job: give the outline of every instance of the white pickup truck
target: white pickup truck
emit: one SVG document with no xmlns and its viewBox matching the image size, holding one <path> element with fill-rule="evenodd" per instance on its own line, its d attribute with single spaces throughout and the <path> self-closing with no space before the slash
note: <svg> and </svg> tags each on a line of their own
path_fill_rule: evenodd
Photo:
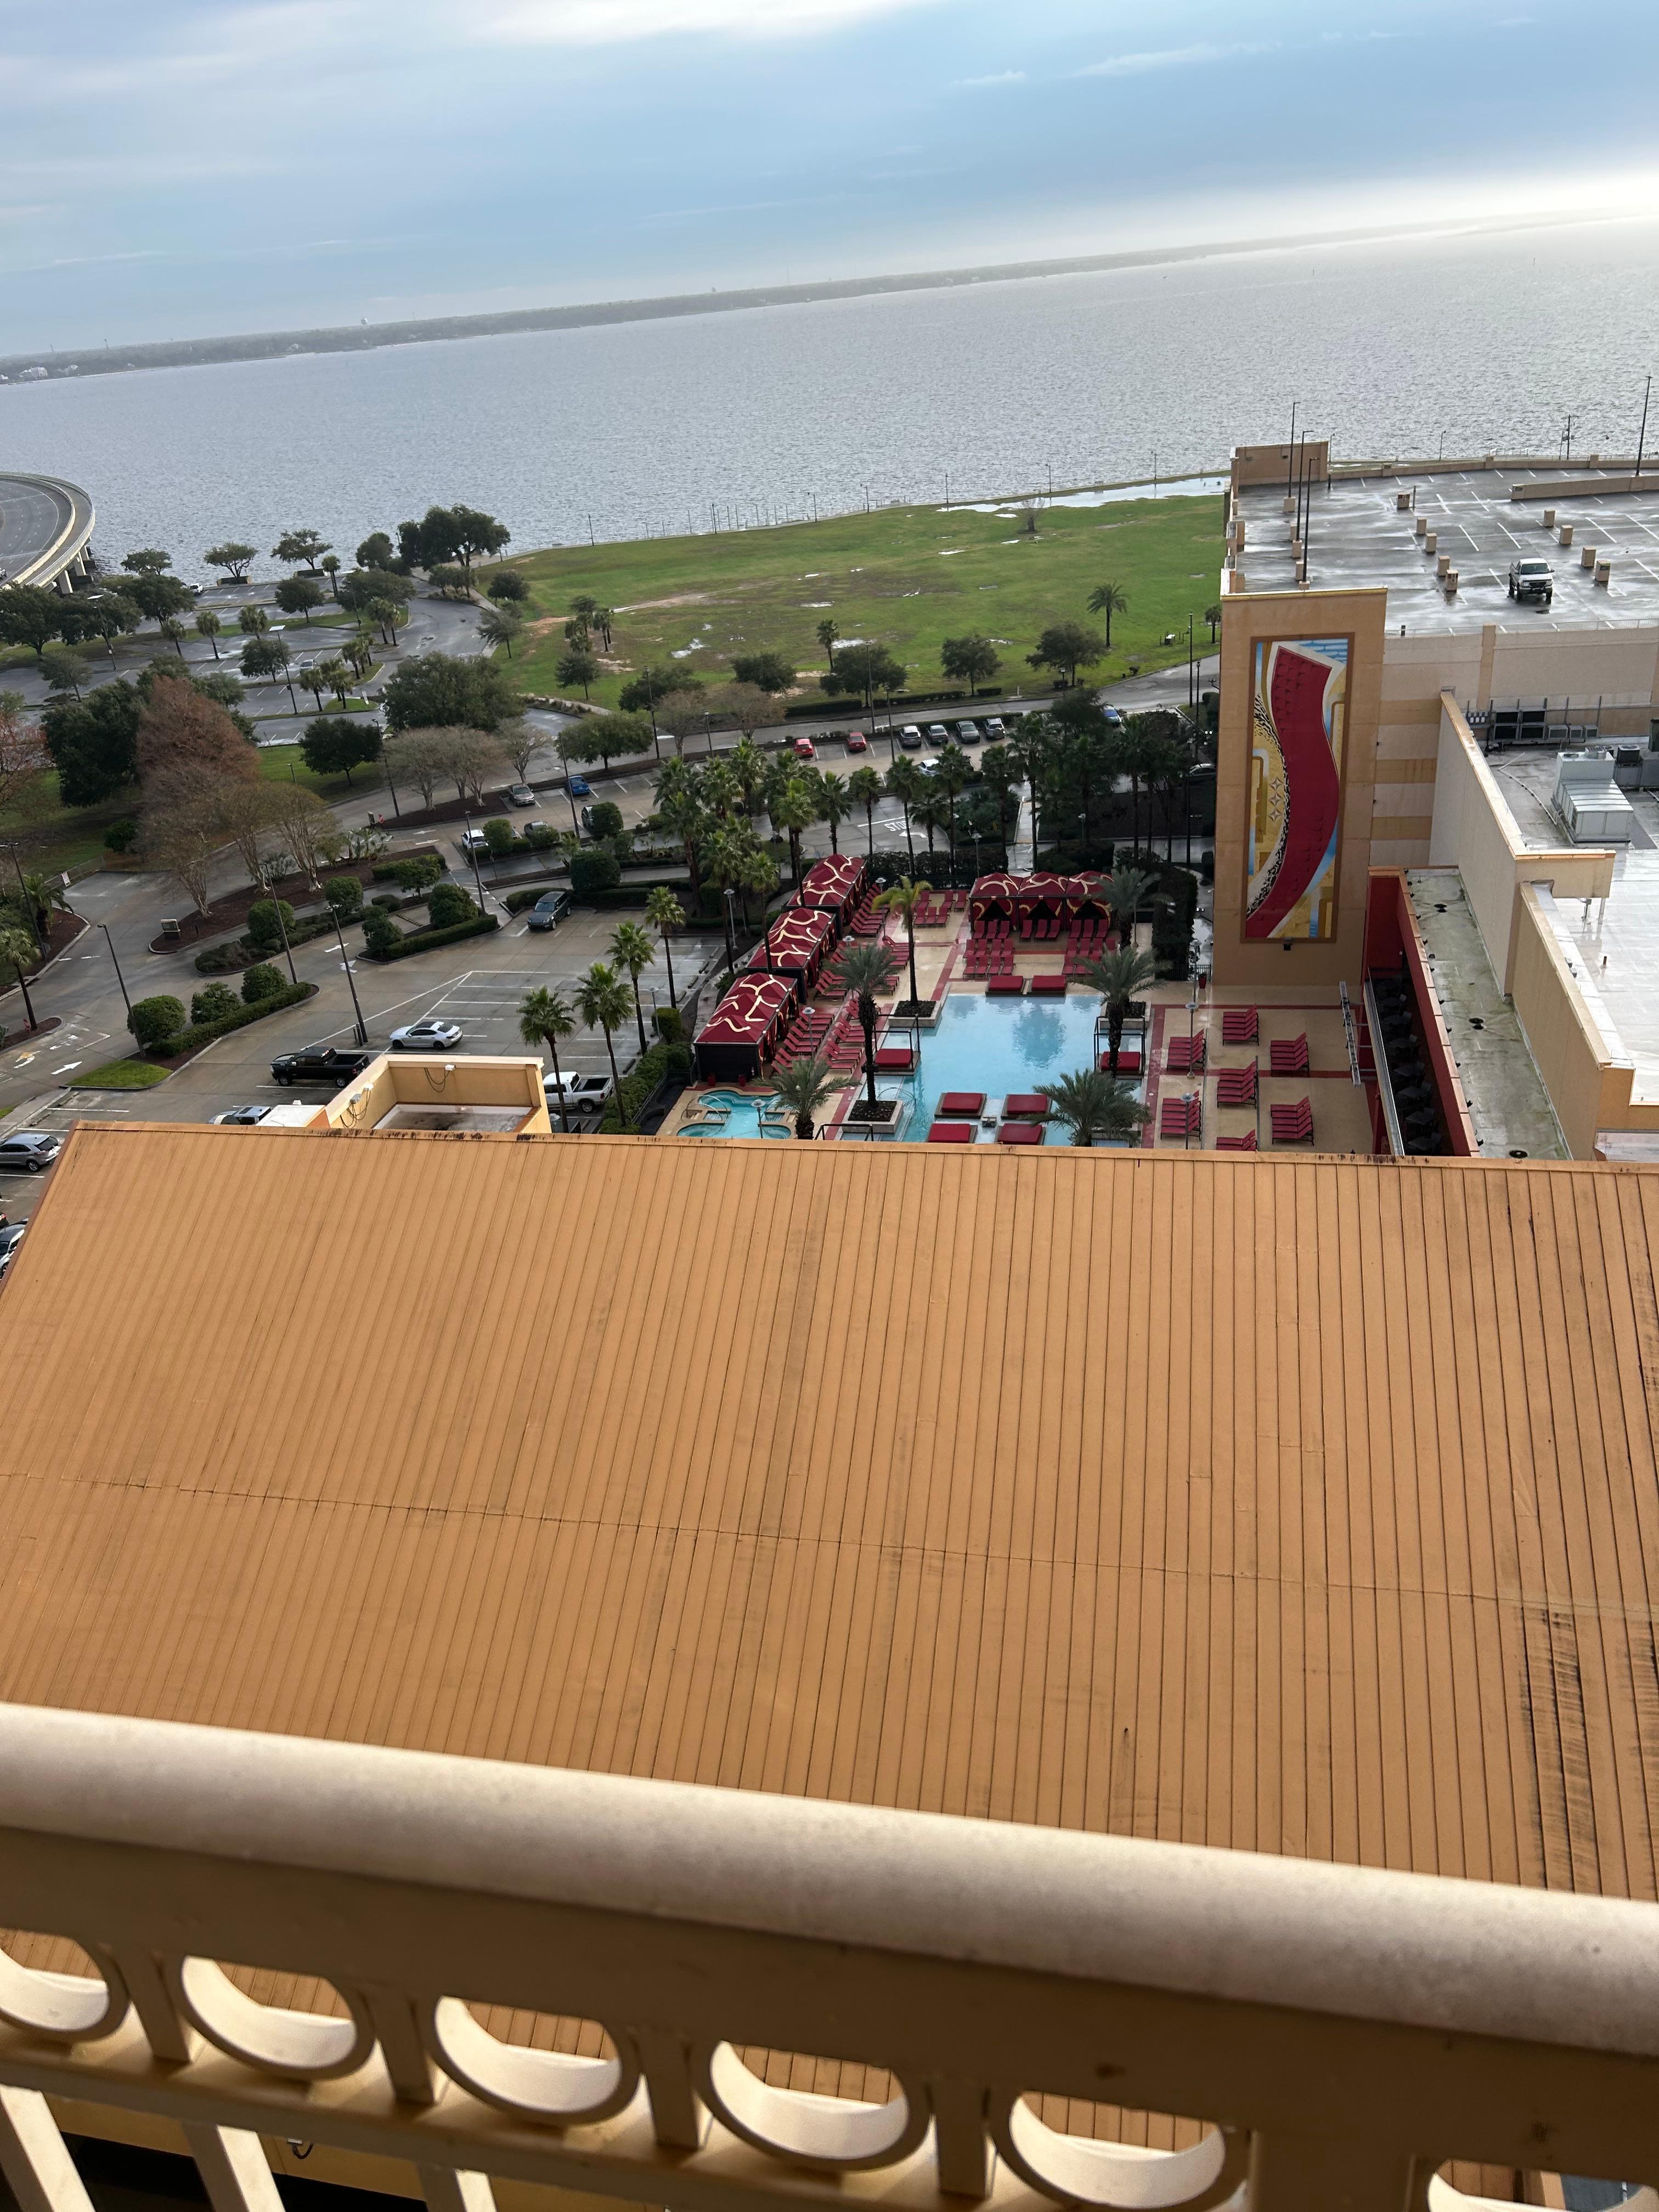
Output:
<svg viewBox="0 0 1659 2212">
<path fill-rule="evenodd" d="M 1523 603 L 1534 603 L 1548 607 L 1553 602 L 1553 574 L 1548 564 L 1541 560 L 1524 560 L 1511 563 L 1508 574 L 1508 592 L 1510 599 Z"/>
</svg>

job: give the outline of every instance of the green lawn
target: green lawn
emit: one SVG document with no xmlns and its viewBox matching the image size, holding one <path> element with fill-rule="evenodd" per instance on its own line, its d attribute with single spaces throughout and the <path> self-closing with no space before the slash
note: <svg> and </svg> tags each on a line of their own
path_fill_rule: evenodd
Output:
<svg viewBox="0 0 1659 2212">
<path fill-rule="evenodd" d="M 1130 654 L 1149 669 L 1185 658 L 1188 623 L 1217 599 L 1224 550 L 1221 499 L 1210 496 L 1121 501 L 1095 508 L 1048 508 L 1033 538 L 1010 515 L 910 507 L 768 529 L 558 549 L 508 561 L 532 586 L 523 611 L 532 627 L 513 659 L 512 678 L 530 692 L 554 692 L 568 599 L 583 592 L 617 611 L 613 656 L 626 667 L 599 680 L 593 697 L 612 704 L 628 671 L 681 653 L 687 672 L 726 681 L 732 653 L 774 648 L 805 672 L 824 668 L 815 627 L 831 617 L 845 637 L 881 641 L 908 665 L 915 690 L 939 685 L 939 651 L 944 637 L 977 631 L 999 641 L 1005 687 L 1040 681 L 1024 661 L 1042 627 L 1063 618 L 1097 623 L 1085 605 L 1091 586 L 1109 580 L 1127 592 L 1129 611 L 1113 620 L 1111 655 L 1092 674 L 1101 682 L 1125 673 Z"/>
<path fill-rule="evenodd" d="M 297 744 L 259 747 L 257 756 L 261 780 L 276 782 L 293 780 L 333 804 L 386 789 L 381 767 L 377 762 L 353 769 L 349 785 L 343 774 L 319 777 L 306 767 Z"/>
<path fill-rule="evenodd" d="M 125 1058 L 102 1065 L 84 1074 L 78 1075 L 75 1087 L 113 1091 L 149 1089 L 166 1080 L 173 1071 L 136 1058 Z"/>
</svg>

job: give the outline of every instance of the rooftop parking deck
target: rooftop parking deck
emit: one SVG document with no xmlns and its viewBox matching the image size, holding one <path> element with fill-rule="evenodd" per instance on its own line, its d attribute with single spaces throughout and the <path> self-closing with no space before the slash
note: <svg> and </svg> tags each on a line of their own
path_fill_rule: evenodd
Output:
<svg viewBox="0 0 1659 2212">
<path fill-rule="evenodd" d="M 1613 472 L 1562 467 L 1393 475 L 1335 481 L 1312 492 L 1308 538 L 1308 582 L 1317 588 L 1388 587 L 1389 623 L 1412 632 L 1477 630 L 1492 623 L 1571 629 L 1659 620 L 1659 472 L 1651 492 L 1565 495 L 1553 502 L 1511 498 L 1515 485 L 1570 477 L 1583 482 L 1626 480 L 1629 467 Z M 1249 591 L 1285 590 L 1296 585 L 1291 549 L 1293 519 L 1283 514 L 1282 486 L 1248 487 L 1237 497 L 1247 534 L 1241 564 Z M 1553 573 L 1554 595 L 1551 607 L 1518 606 L 1508 598 L 1507 574 L 1512 561 L 1548 559 Z M 1436 579 L 1436 557 L 1425 554 L 1415 531 L 1419 515 L 1459 574 L 1459 590 L 1449 600 Z M 1573 543 L 1565 549 L 1542 526 L 1546 504 L 1573 528 Z M 1611 562 L 1610 581 L 1599 586 L 1582 558 L 1586 545 Z M 1397 494 L 1414 494 L 1414 512 L 1398 511 Z"/>
</svg>

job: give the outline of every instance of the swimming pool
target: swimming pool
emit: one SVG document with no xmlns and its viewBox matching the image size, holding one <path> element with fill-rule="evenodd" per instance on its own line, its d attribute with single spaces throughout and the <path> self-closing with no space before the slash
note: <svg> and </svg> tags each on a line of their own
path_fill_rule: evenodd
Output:
<svg viewBox="0 0 1659 2212">
<path fill-rule="evenodd" d="M 1068 992 L 1065 998 L 1006 1000 L 952 992 L 948 994 L 937 1030 L 920 1032 L 920 1069 L 915 1076 L 878 1081 L 883 1095 L 909 1097 L 915 1108 L 908 1136 L 924 1139 L 941 1095 L 951 1091 L 983 1091 L 988 1100 L 1042 1088 L 1064 1074 L 1088 1069 L 1096 1064 L 1095 1024 L 1102 1000 L 1092 992 Z M 1045 1129 L 1045 1143 L 1068 1143 L 1069 1133 L 1051 1123 Z M 897 1024 L 888 1035 L 895 1044 L 911 1034 Z"/>
<path fill-rule="evenodd" d="M 697 1137 L 789 1138 L 793 1133 L 788 1127 L 776 1125 L 762 1126 L 762 1110 L 775 1103 L 773 1096 L 758 1097 L 721 1088 L 702 1094 L 697 1103 L 730 1108 L 729 1115 L 723 1121 L 702 1127 L 684 1128 L 679 1133 Z"/>
</svg>

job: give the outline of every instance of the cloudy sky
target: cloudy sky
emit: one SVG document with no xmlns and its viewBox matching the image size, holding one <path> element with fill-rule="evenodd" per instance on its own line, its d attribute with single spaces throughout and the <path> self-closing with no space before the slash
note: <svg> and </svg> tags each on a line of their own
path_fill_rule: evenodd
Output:
<svg viewBox="0 0 1659 2212">
<path fill-rule="evenodd" d="M 1593 39 L 1571 34 L 1589 16 L 1534 0 L 0 0 L 0 350 L 448 313 L 1457 216 L 1612 207 L 1659 210 L 1651 87 L 1659 76 L 1659 11 L 1650 0 L 1598 0 Z"/>
</svg>

